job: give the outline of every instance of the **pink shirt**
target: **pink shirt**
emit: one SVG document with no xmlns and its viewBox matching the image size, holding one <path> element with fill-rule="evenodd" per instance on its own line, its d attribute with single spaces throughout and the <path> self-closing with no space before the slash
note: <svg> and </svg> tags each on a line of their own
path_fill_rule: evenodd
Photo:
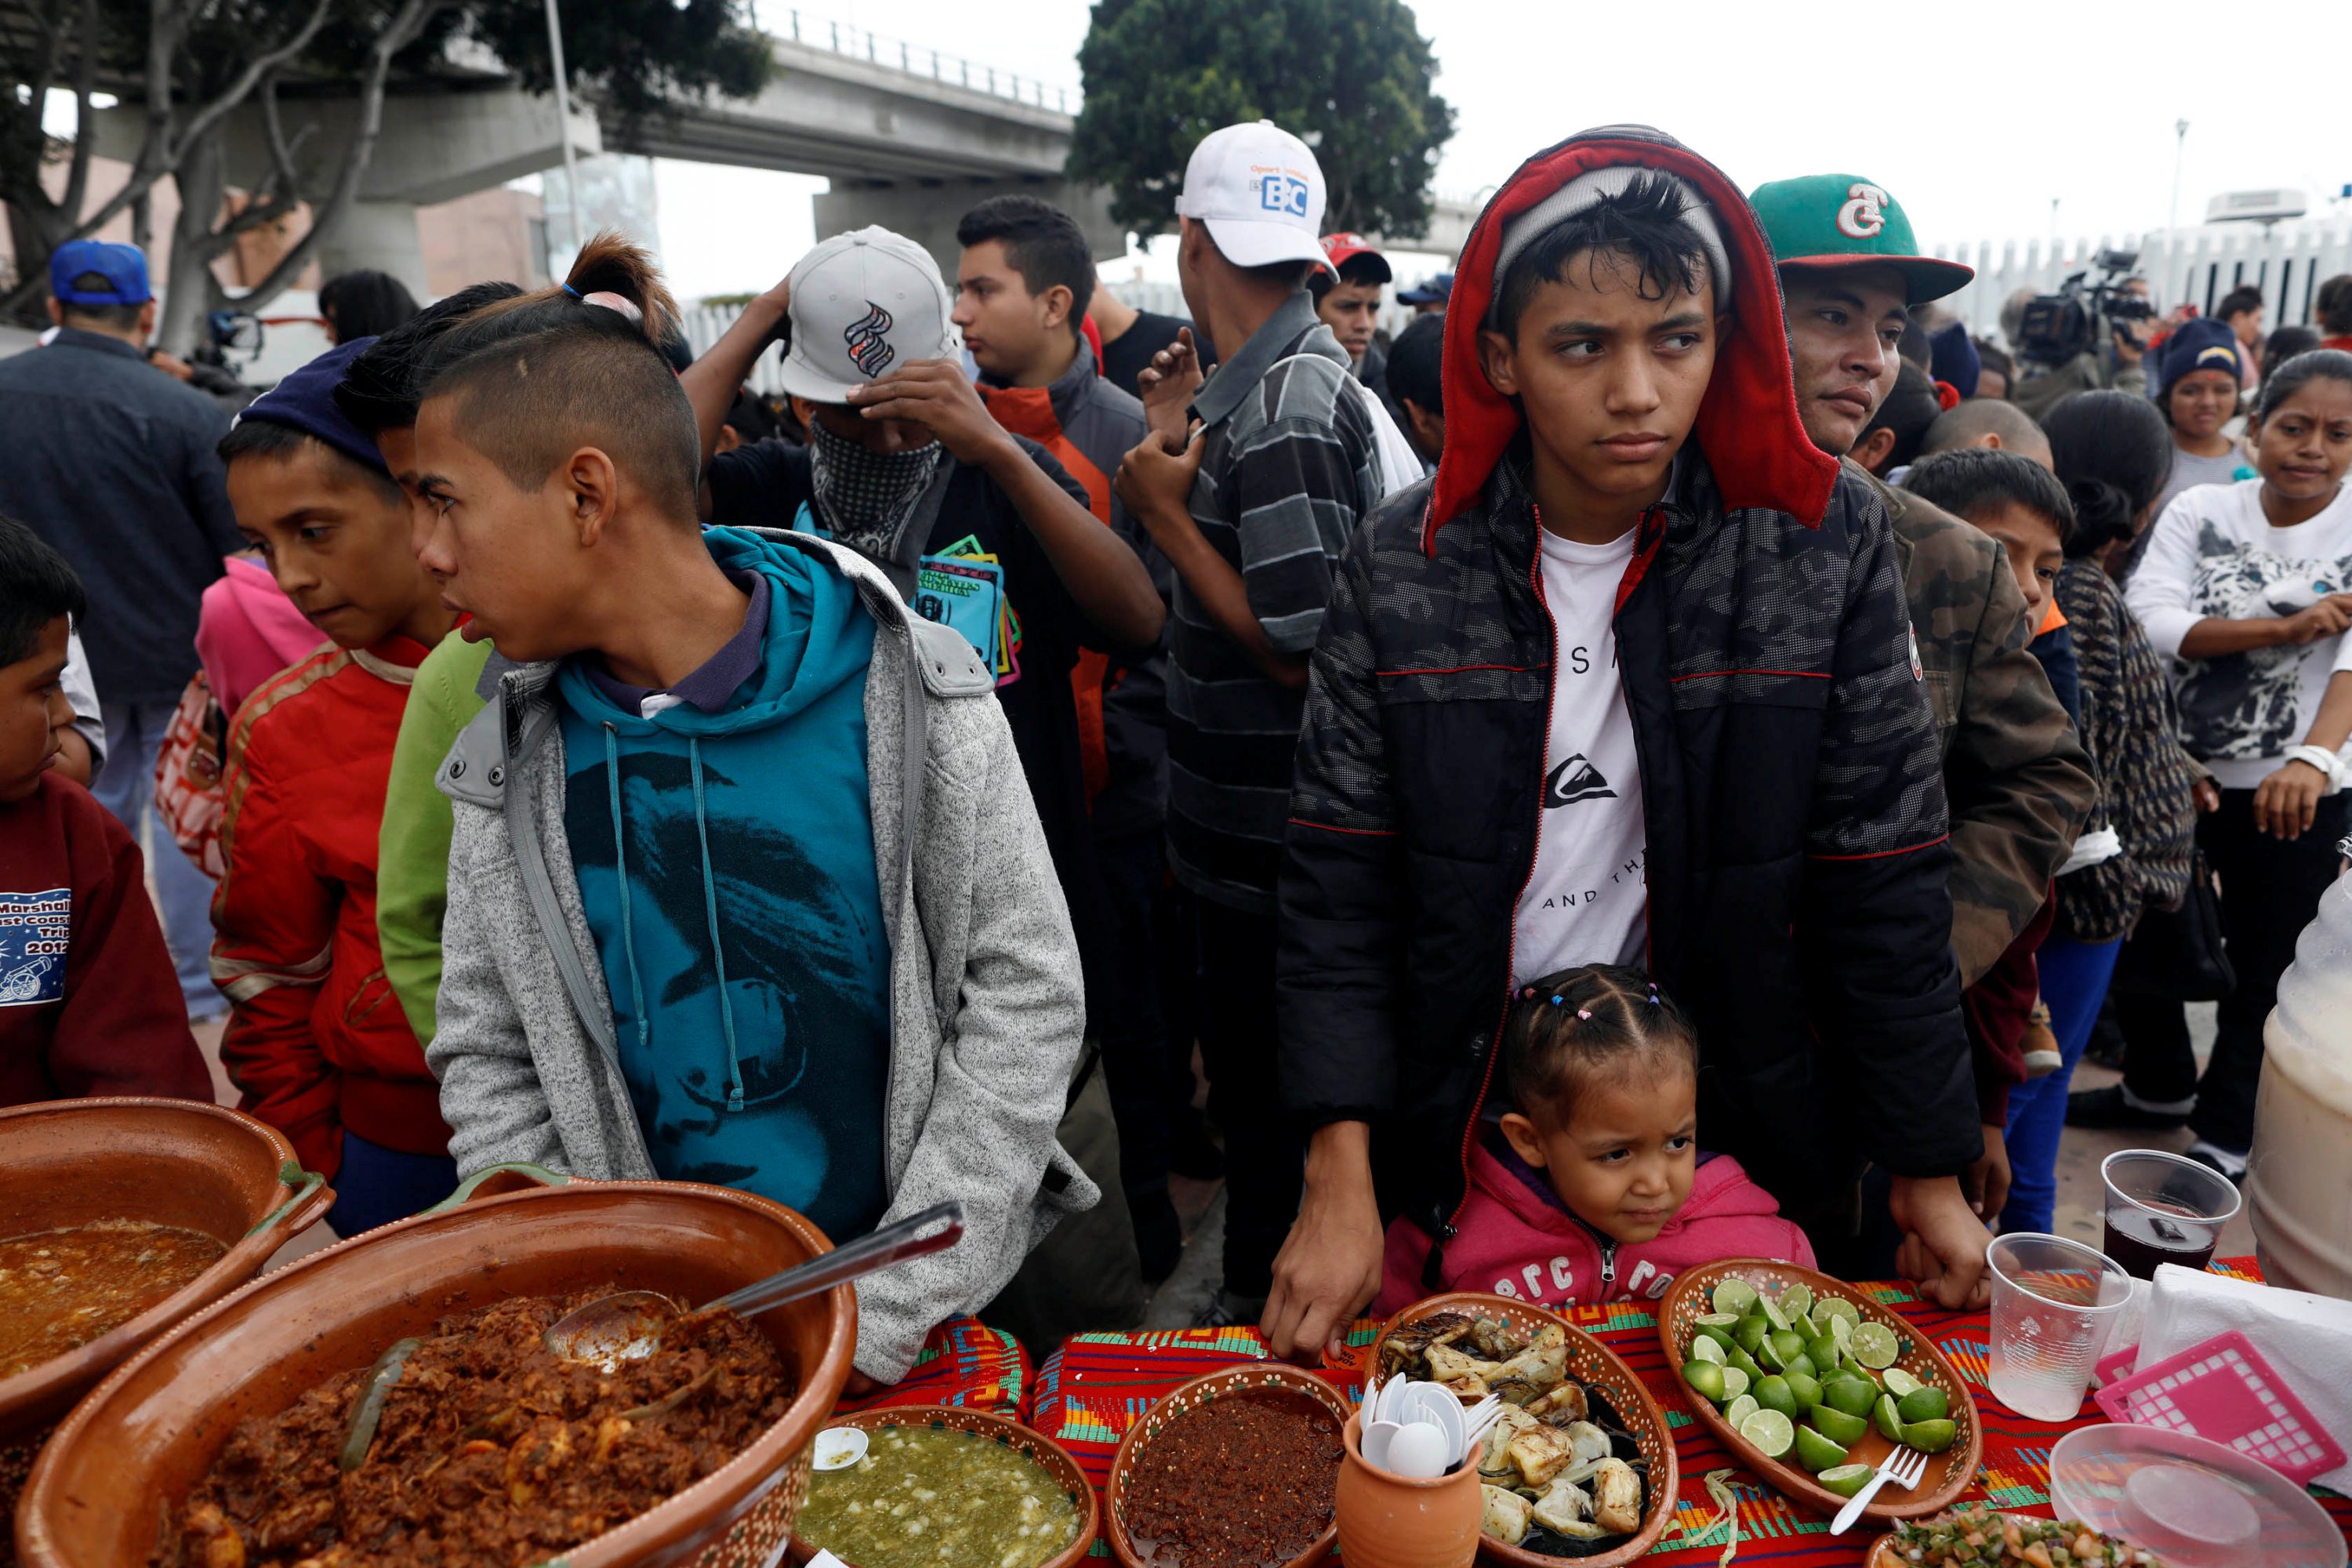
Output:
<svg viewBox="0 0 2352 1568">
<path fill-rule="evenodd" d="M 273 676 L 300 661 L 330 640 L 306 619 L 276 584 L 268 570 L 248 557 L 226 557 L 225 575 L 204 591 L 195 646 L 212 691 L 223 712 L 233 717 L 243 700 Z"/>
</svg>

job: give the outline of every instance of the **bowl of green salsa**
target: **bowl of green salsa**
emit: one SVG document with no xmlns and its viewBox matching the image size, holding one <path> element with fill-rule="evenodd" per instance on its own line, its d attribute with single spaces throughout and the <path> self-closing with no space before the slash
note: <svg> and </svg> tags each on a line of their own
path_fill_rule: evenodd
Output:
<svg viewBox="0 0 2352 1568">
<path fill-rule="evenodd" d="M 1034 1431 L 983 1412 L 944 1406 L 878 1408 L 839 1417 L 831 1424 L 862 1428 L 869 1439 L 865 1456 L 845 1468 L 814 1473 L 809 1500 L 795 1526 L 790 1560 L 803 1563 L 822 1548 L 856 1568 L 1071 1568 L 1086 1556 L 1097 1532 L 1097 1505 L 1092 1487 L 1066 1451 Z"/>
</svg>

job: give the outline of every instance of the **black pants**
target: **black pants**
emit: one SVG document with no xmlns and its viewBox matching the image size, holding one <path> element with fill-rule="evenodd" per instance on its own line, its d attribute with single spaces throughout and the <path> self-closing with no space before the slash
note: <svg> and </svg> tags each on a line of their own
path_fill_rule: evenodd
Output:
<svg viewBox="0 0 2352 1568">
<path fill-rule="evenodd" d="M 2278 980 L 2294 957 L 2294 944 L 2337 872 L 2336 844 L 2352 822 L 2352 797 L 2341 793 L 2321 800 L 2313 827 L 2294 840 L 2281 840 L 2257 831 L 2253 822 L 2252 790 L 2227 790 L 2218 810 L 2204 816 L 2198 826 L 2200 847 L 2219 878 L 2222 931 L 2238 984 L 2220 1004 L 2215 1047 L 2201 1079 L 2198 1077 L 2186 1024 L 2179 1005 L 2119 998 L 2118 1015 L 2128 1042 L 2125 1082 L 2136 1099 L 2157 1103 L 2197 1098 L 2189 1126 L 2199 1138 L 2239 1154 L 2250 1149 L 2263 1053 L 2263 1027 L 2275 1003 Z"/>
<path fill-rule="evenodd" d="M 1224 1132 L 1227 1179 L 1224 1247 L 1224 1289 L 1236 1297 L 1259 1298 L 1270 1292 L 1272 1264 L 1296 1217 L 1302 1194 L 1305 1135 L 1298 1122 L 1280 1109 L 1276 1068 L 1276 921 L 1272 916 L 1244 912 L 1188 896 L 1198 971 L 1195 987 L 1202 1056 L 1210 1083 L 1209 1112 Z"/>
<path fill-rule="evenodd" d="M 1191 1004 L 1195 967 L 1189 915 L 1180 916 L 1176 892 L 1166 877 L 1163 834 L 1155 828 L 1097 842 L 1113 931 L 1108 1004 L 1090 1020 L 1103 1050 L 1103 1066 L 1119 1132 L 1121 1184 L 1131 1196 L 1164 1191 L 1170 1172 L 1171 1126 L 1190 1110 L 1192 1097 Z M 1181 1010 L 1171 1019 L 1171 1001 Z"/>
</svg>

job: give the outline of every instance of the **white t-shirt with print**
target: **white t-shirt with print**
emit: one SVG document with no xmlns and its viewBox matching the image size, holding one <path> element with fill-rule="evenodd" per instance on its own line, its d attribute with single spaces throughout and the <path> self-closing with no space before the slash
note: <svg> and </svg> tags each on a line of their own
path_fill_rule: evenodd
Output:
<svg viewBox="0 0 2352 1568">
<path fill-rule="evenodd" d="M 1646 835 L 1634 735 L 1618 668 L 1613 626 L 1616 595 L 1636 542 L 1631 529 L 1616 541 L 1601 545 L 1580 544 L 1540 530 L 1541 583 L 1558 640 L 1539 841 L 1533 872 L 1517 907 L 1513 984 L 1583 963 L 1641 963 L 1647 938 Z"/>
</svg>

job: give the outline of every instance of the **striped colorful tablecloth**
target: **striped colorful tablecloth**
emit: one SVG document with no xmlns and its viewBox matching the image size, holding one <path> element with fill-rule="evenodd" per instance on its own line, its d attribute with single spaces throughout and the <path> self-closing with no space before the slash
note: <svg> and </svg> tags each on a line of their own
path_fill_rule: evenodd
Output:
<svg viewBox="0 0 2352 1568">
<path fill-rule="evenodd" d="M 1026 1423 L 1066 1447 L 1100 1488 L 1124 1432 L 1171 1388 L 1219 1366 L 1266 1355 L 1265 1343 L 1252 1329 L 1076 1335 L 1044 1363 Z M 1906 1318 L 1947 1354 L 1972 1385 L 1986 1436 L 1979 1489 L 1971 1493 L 2007 1510 L 2048 1515 L 2047 1467 L 2051 1447 L 2069 1427 L 2105 1419 L 2087 1400 L 2075 1424 L 2053 1425 L 2023 1420 L 1995 1403 L 1984 1390 L 1989 1334 L 1986 1314 L 1948 1312 L 1920 1301 L 1906 1284 L 1874 1283 L 1860 1288 Z M 1647 1561 L 1662 1565 L 1714 1564 L 1728 1532 L 1703 1483 L 1708 1470 L 1738 1467 L 1729 1453 L 1688 1415 L 1658 1343 L 1656 1315 L 1644 1304 L 1627 1303 L 1571 1312 L 1576 1325 L 1599 1338 L 1639 1375 L 1659 1402 L 1675 1431 L 1681 1480 L 1675 1523 Z M 1739 1564 L 1774 1563 L 1785 1568 L 1860 1563 L 1874 1537 L 1861 1529 L 1833 1541 L 1826 1534 L 1827 1521 L 1793 1506 L 1742 1469 L 1730 1479 L 1739 1500 Z M 2321 1501 L 2352 1538 L 2352 1501 L 2322 1492 Z M 1360 1352 L 1373 1340 L 1379 1324 L 1366 1320 L 1352 1326 L 1348 1343 Z M 2252 1279 L 2261 1278 L 2252 1258 L 2222 1260 L 2216 1270 Z M 1350 1373 L 1328 1373 L 1353 1399 L 1360 1392 Z"/>
</svg>

